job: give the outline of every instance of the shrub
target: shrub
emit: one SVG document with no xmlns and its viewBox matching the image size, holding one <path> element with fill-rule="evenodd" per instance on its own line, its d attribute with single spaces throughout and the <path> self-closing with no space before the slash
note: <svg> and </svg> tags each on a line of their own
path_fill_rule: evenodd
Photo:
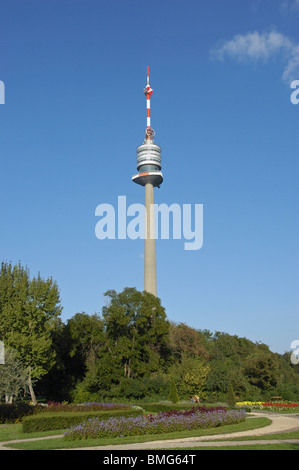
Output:
<svg viewBox="0 0 299 470">
<path fill-rule="evenodd" d="M 52 402 L 48 402 L 47 406 L 43 407 L 42 411 L 47 412 L 53 412 L 72 411 L 77 412 L 82 411 L 86 412 L 93 411 L 103 411 L 122 410 L 126 410 L 130 408 L 130 405 L 126 404 L 112 403 L 108 403 L 90 402 L 79 404 L 72 404 Z"/>
<path fill-rule="evenodd" d="M 158 415 L 165 417 L 176 416 L 189 416 L 196 413 L 207 413 L 217 411 L 226 411 L 226 409 L 225 408 L 220 406 L 208 408 L 204 406 L 194 406 L 190 409 L 182 410 L 178 410 L 172 409 L 168 411 L 160 412 L 158 412 Z"/>
<path fill-rule="evenodd" d="M 176 385 L 173 379 L 172 379 L 170 387 L 169 395 L 168 397 L 171 402 L 176 404 L 177 403 L 179 402 L 179 397 Z"/>
<path fill-rule="evenodd" d="M 23 420 L 23 432 L 25 433 L 63 429 L 79 424 L 85 421 L 96 417 L 104 421 L 112 417 L 135 417 L 143 414 L 143 409 L 134 409 L 130 407 L 129 409 L 105 411 L 73 411 L 51 412 L 42 413 L 26 417 Z"/>
<path fill-rule="evenodd" d="M 231 382 L 230 382 L 228 386 L 227 397 L 227 403 L 228 403 L 230 407 L 234 407 L 236 404 L 235 396 L 233 388 Z"/>
<path fill-rule="evenodd" d="M 149 413 L 156 412 L 164 412 L 172 410 L 189 410 L 193 408 L 194 408 L 194 403 L 179 403 L 175 404 L 169 403 L 140 403 L 143 408 L 145 412 L 151 412 Z M 205 408 L 210 409 L 207 407 L 203 406 L 203 408 Z M 225 409 L 224 406 L 223 409 Z"/>
<path fill-rule="evenodd" d="M 33 406 L 26 403 L 14 403 L 12 404 L 0 404 L 0 424 L 10 423 L 14 423 L 19 421 L 25 416 L 33 414 L 35 410 Z M 40 406 L 39 409 L 41 408 Z"/>
</svg>

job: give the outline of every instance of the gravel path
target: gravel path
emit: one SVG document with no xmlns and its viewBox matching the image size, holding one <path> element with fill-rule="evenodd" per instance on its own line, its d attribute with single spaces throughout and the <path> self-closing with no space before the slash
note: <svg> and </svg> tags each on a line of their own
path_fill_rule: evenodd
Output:
<svg viewBox="0 0 299 470">
<path fill-rule="evenodd" d="M 144 450 L 153 450 L 177 448 L 219 446 L 230 446 L 250 444 L 287 443 L 299 444 L 299 439 L 289 439 L 259 440 L 258 437 L 272 434 L 283 433 L 299 430 L 299 414 L 286 415 L 275 413 L 269 413 L 260 412 L 256 413 L 252 413 L 250 419 L 254 419 L 254 417 L 266 417 L 272 420 L 271 424 L 262 428 L 231 433 L 219 434 L 211 436 L 206 436 L 157 441 L 141 443 L 117 445 L 99 446 L 70 449 L 71 450 Z M 7 441 L 0 443 L 0 450 L 17 450 L 10 447 L 5 447 L 13 443 L 25 441 L 30 441 L 62 437 L 60 436 L 50 436 L 42 438 L 32 438 L 20 440 Z M 225 439 L 232 439 L 235 437 L 252 437 L 256 437 L 256 440 L 242 441 L 215 442 L 218 440 Z"/>
</svg>

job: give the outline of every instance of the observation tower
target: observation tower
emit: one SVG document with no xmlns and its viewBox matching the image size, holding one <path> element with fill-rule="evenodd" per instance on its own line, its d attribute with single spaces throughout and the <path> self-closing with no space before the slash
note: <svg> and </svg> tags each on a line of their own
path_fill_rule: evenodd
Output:
<svg viewBox="0 0 299 470">
<path fill-rule="evenodd" d="M 154 139 L 155 133 L 151 126 L 150 105 L 150 98 L 154 90 L 150 87 L 149 78 L 149 67 L 147 67 L 147 84 L 144 91 L 146 97 L 147 119 L 147 126 L 145 132 L 145 140 L 137 149 L 137 171 L 139 172 L 132 177 L 132 181 L 140 185 L 145 187 L 145 209 L 146 213 L 145 224 L 145 241 L 144 264 L 144 290 L 157 296 L 156 258 L 155 243 L 154 197 L 154 187 L 160 187 L 163 181 L 163 176 L 161 170 L 161 150 L 160 146 L 154 143 Z"/>
</svg>

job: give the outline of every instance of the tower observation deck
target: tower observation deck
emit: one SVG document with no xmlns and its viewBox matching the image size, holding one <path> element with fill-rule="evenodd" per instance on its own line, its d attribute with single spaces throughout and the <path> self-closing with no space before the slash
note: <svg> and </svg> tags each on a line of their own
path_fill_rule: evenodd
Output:
<svg viewBox="0 0 299 470">
<path fill-rule="evenodd" d="M 145 132 L 145 140 L 137 149 L 137 171 L 140 172 L 132 177 L 132 181 L 142 186 L 145 186 L 145 202 L 146 218 L 145 223 L 144 280 L 144 290 L 157 296 L 156 260 L 155 241 L 155 231 L 154 227 L 155 223 L 154 217 L 154 213 L 151 209 L 154 203 L 154 187 L 159 187 L 163 181 L 163 176 L 161 170 L 161 150 L 160 146 L 154 143 L 155 131 L 151 128 L 150 111 L 150 97 L 153 92 L 149 82 L 149 67 L 147 67 L 147 84 L 144 93 L 146 97 L 147 111 L 147 126 Z"/>
<path fill-rule="evenodd" d="M 159 187 L 163 181 L 163 176 L 161 170 L 161 147 L 154 143 L 155 131 L 151 128 L 150 113 L 150 97 L 153 92 L 149 84 L 149 67 L 147 67 L 147 85 L 143 92 L 146 96 L 147 108 L 147 127 L 145 131 L 145 140 L 137 149 L 137 171 L 140 172 L 132 177 L 132 181 L 143 186 L 150 182 L 155 187 Z"/>
</svg>

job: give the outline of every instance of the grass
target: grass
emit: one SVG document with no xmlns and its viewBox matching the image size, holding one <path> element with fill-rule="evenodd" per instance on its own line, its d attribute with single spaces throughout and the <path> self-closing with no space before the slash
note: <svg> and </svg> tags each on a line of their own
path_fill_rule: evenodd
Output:
<svg viewBox="0 0 299 470">
<path fill-rule="evenodd" d="M 55 435 L 55 431 L 44 433 L 25 434 L 16 429 L 10 432 L 10 439 L 27 439 L 27 441 L 13 444 L 9 444 L 9 447 L 26 450 L 44 450 L 67 449 L 86 447 L 112 445 L 137 443 L 141 443 L 159 440 L 163 440 L 214 435 L 225 433 L 235 432 L 253 429 L 263 427 L 268 425 L 272 422 L 268 418 L 262 417 L 254 419 L 250 418 L 241 423 L 223 426 L 211 429 L 201 429 L 190 431 L 184 431 L 160 434 L 159 435 L 135 436 L 129 436 L 121 438 L 97 439 L 92 439 L 72 441 L 64 441 L 63 437 L 42 440 L 38 441 L 28 441 L 29 438 L 36 437 L 43 437 Z M 7 428 L 2 428 L 0 435 L 1 442 L 8 440 L 6 436 L 4 440 L 2 432 Z M 20 426 L 18 425 L 9 425 L 12 426 Z"/>
<path fill-rule="evenodd" d="M 55 430 L 44 432 L 33 432 L 29 434 L 27 433 L 23 433 L 22 430 L 23 427 L 22 424 L 9 424 L 5 425 L 0 425 L 0 442 L 11 440 L 22 439 L 37 438 L 41 437 L 48 436 L 63 434 L 64 430 Z"/>
</svg>

